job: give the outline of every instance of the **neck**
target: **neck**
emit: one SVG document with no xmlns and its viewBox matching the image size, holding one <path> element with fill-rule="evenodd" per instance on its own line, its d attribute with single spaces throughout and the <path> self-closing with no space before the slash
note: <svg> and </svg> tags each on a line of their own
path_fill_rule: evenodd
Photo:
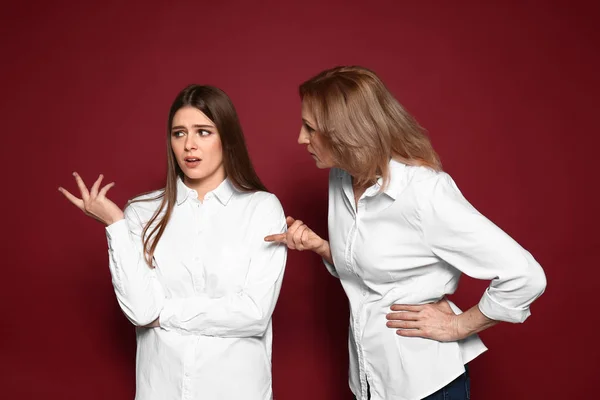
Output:
<svg viewBox="0 0 600 400">
<path fill-rule="evenodd" d="M 352 185 L 354 189 L 360 189 L 365 190 L 369 187 L 375 184 L 376 181 L 377 183 L 377 180 L 373 180 L 366 183 L 364 183 L 361 185 L 358 184 L 354 176 L 351 175 L 351 179 Z"/>
<path fill-rule="evenodd" d="M 225 180 L 226 176 L 225 171 L 218 171 L 210 176 L 200 179 L 191 179 L 184 175 L 184 183 L 190 188 L 195 190 L 198 194 L 198 199 L 202 201 L 207 193 L 215 189 Z"/>
</svg>

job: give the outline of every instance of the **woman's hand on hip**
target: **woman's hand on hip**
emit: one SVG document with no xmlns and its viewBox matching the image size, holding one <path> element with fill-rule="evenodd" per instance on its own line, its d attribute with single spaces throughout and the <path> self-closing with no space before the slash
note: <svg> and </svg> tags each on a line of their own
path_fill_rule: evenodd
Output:
<svg viewBox="0 0 600 400">
<path fill-rule="evenodd" d="M 124 218 L 123 211 L 114 203 L 106 197 L 107 192 L 114 186 L 114 182 L 108 184 L 101 188 L 100 187 L 104 176 L 101 174 L 93 185 L 89 191 L 82 178 L 75 172 L 73 174 L 80 192 L 81 198 L 75 196 L 62 187 L 58 189 L 67 199 L 87 215 L 106 225 L 109 225 Z"/>
<path fill-rule="evenodd" d="M 420 305 L 405 305 L 395 304 L 391 306 L 392 312 L 387 314 L 387 327 L 397 329 L 396 333 L 401 336 L 410 337 L 419 337 L 431 339 L 444 342 L 460 340 L 464 338 L 460 331 L 459 321 L 458 317 L 451 308 L 447 300 L 444 298 L 437 302 Z"/>
</svg>

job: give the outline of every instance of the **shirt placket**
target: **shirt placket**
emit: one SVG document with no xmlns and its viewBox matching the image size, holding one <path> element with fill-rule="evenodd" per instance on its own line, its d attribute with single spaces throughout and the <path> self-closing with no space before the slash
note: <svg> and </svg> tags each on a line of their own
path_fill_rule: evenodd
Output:
<svg viewBox="0 0 600 400">
<path fill-rule="evenodd" d="M 204 228 L 206 216 L 206 205 L 201 203 L 198 199 L 194 199 L 193 209 L 194 233 L 193 231 L 194 237 L 192 250 L 194 255 L 193 259 L 195 266 L 192 278 L 195 292 L 200 293 L 204 291 L 206 282 L 205 280 L 202 257 Z"/>
<path fill-rule="evenodd" d="M 347 238 L 347 244 L 345 255 L 345 259 L 347 267 L 355 277 L 361 298 L 353 319 L 354 323 L 353 329 L 355 342 L 357 349 L 359 368 L 360 383 L 361 389 L 361 399 L 367 399 L 367 383 L 368 375 L 366 368 L 363 346 L 360 339 L 362 336 L 362 316 L 367 294 L 367 288 L 357 270 L 353 260 L 354 248 L 358 230 L 358 226 L 361 217 L 365 211 L 365 200 L 363 196 L 358 202 L 358 207 L 353 217 L 354 221 Z"/>
<path fill-rule="evenodd" d="M 192 400 L 197 396 L 194 396 L 192 389 L 192 374 L 199 338 L 194 338 L 191 346 L 192 348 L 187 351 L 184 357 L 183 375 L 182 390 L 182 400 Z"/>
<path fill-rule="evenodd" d="M 192 201 L 192 213 L 194 232 L 194 244 L 192 249 L 194 256 L 194 261 L 200 268 L 197 269 L 198 273 L 202 274 L 202 265 L 201 250 L 202 236 L 204 232 L 204 224 L 206 217 L 206 205 L 201 203 L 194 194 Z M 199 337 L 192 341 L 192 348 L 187 351 L 184 358 L 183 369 L 182 400 L 191 400 L 195 398 L 193 391 L 192 373 L 194 369 L 197 347 Z M 193 277 L 194 291 L 202 290 L 204 283 L 204 279 L 194 273 Z"/>
</svg>

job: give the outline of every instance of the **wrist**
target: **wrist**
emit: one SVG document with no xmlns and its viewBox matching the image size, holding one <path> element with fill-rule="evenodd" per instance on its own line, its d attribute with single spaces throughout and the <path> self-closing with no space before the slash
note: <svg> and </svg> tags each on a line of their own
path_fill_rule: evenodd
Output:
<svg viewBox="0 0 600 400">
<path fill-rule="evenodd" d="M 465 313 L 453 316 L 453 320 L 452 322 L 457 339 L 457 340 L 461 340 L 466 338 L 474 333 L 466 326 L 465 319 Z"/>
<path fill-rule="evenodd" d="M 481 312 L 477 305 L 463 313 L 455 316 L 456 320 L 456 331 L 458 336 L 463 339 L 480 332 L 494 325 L 498 322 L 489 318 L 482 313 Z"/>
<path fill-rule="evenodd" d="M 115 215 L 110 217 L 108 221 L 106 221 L 106 225 L 108 226 L 113 224 L 119 221 L 124 219 L 124 214 L 122 213 L 119 214 L 121 215 Z"/>
<path fill-rule="evenodd" d="M 330 253 L 329 244 L 327 240 L 322 239 L 322 244 L 314 250 L 320 256 L 326 258 L 328 258 L 328 254 Z"/>
</svg>

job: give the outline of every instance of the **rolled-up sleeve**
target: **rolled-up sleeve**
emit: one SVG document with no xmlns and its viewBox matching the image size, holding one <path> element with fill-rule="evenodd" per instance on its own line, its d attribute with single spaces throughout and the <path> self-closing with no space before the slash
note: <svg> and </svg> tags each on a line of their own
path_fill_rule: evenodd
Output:
<svg viewBox="0 0 600 400">
<path fill-rule="evenodd" d="M 530 304 L 543 293 L 546 287 L 546 278 L 542 268 L 529 252 L 493 223 L 476 210 L 464 197 L 450 176 L 444 173 L 439 173 L 425 184 L 420 197 L 420 214 L 423 237 L 435 255 L 462 272 L 473 278 L 491 280 L 490 286 L 486 290 L 478 305 L 482 313 L 490 319 L 515 323 L 524 321 L 530 314 Z"/>
</svg>

